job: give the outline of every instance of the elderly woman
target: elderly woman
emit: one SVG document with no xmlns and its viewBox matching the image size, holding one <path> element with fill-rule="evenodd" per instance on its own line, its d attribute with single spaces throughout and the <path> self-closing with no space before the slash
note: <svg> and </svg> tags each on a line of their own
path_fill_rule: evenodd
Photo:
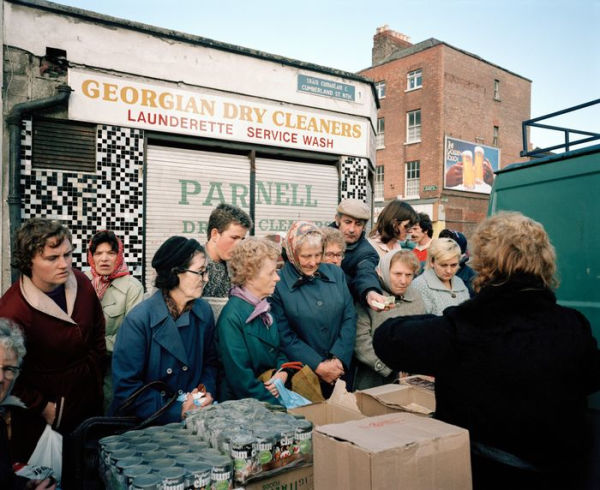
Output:
<svg viewBox="0 0 600 490">
<path fill-rule="evenodd" d="M 47 424 L 51 424 L 54 430 L 67 435 L 86 419 L 102 413 L 103 394 L 102 387 L 106 361 L 104 321 L 101 305 L 89 280 L 82 272 L 72 268 L 71 232 L 59 222 L 40 218 L 32 218 L 23 224 L 17 233 L 12 263 L 22 272 L 20 278 L 6 292 L 0 300 L 0 317 L 10 318 L 22 327 L 25 337 L 27 351 L 20 374 L 14 386 L 14 393 L 27 405 L 27 410 L 15 411 L 12 417 L 12 437 L 11 448 L 14 458 L 20 461 L 28 460 Z"/>
<path fill-rule="evenodd" d="M 143 299 L 143 285 L 131 275 L 125 262 L 123 243 L 112 231 L 104 230 L 96 233 L 92 238 L 88 246 L 87 259 L 91 269 L 86 274 L 91 279 L 92 284 L 101 303 L 105 319 L 106 348 L 110 358 L 113 351 L 117 332 L 126 314 Z M 104 407 L 106 412 L 112 399 L 112 373 L 109 368 L 104 378 Z"/>
<path fill-rule="evenodd" d="M 277 404 L 278 391 L 271 381 L 263 383 L 257 379 L 264 372 L 270 369 L 279 369 L 287 360 L 281 349 L 278 329 L 270 312 L 270 306 L 266 298 L 272 294 L 279 279 L 277 271 L 277 260 L 280 254 L 279 246 L 266 239 L 249 238 L 238 244 L 234 249 L 228 265 L 231 281 L 234 286 L 230 292 L 230 299 L 222 311 L 217 326 L 217 345 L 224 377 L 221 383 L 220 400 L 237 399 L 249 397 Z M 283 370 L 275 374 L 284 384 L 287 380 L 288 374 Z"/>
<path fill-rule="evenodd" d="M 460 247 L 454 240 L 447 238 L 432 239 L 428 252 L 426 270 L 414 280 L 413 286 L 421 295 L 425 303 L 427 313 L 441 315 L 448 306 L 455 306 L 469 299 L 469 292 L 465 284 L 456 274 L 459 266 L 461 255 Z"/>
<path fill-rule="evenodd" d="M 9 413 L 12 407 L 25 407 L 22 401 L 17 397 L 11 395 L 12 388 L 20 372 L 20 368 L 25 352 L 25 348 L 23 335 L 19 327 L 8 319 L 0 318 L 0 488 L 10 490 L 23 487 L 24 481 L 16 477 L 13 471 L 8 436 L 9 432 L 6 421 L 10 419 Z M 40 482 L 34 481 L 27 483 L 27 488 L 46 489 L 54 489 L 55 485 L 50 483 L 50 479 Z"/>
<path fill-rule="evenodd" d="M 474 449 L 503 461 L 502 470 L 495 472 L 493 464 L 482 463 L 477 455 L 473 460 L 475 488 L 541 488 L 536 478 L 545 479 L 544 472 L 530 472 L 525 469 L 545 470 L 550 474 L 547 488 L 580 488 L 571 477 L 552 473 L 577 473 L 576 466 L 584 448 L 586 396 L 600 388 L 600 355 L 588 321 L 578 311 L 557 305 L 553 291 L 556 254 L 542 225 L 519 213 L 501 213 L 483 221 L 478 227 L 472 240 L 473 268 L 478 274 L 474 281 L 476 297 L 456 307 L 448 308 L 441 317 L 394 318 L 380 326 L 374 336 L 375 353 L 393 369 L 432 373 L 436 378 L 436 418 L 468 429 Z"/>
<path fill-rule="evenodd" d="M 402 249 L 400 243 L 406 239 L 408 234 L 408 230 L 414 226 L 419 221 L 417 213 L 408 203 L 398 200 L 393 200 L 388 203 L 378 216 L 375 227 L 371 230 L 368 240 L 380 257 L 389 252 Z"/>
<path fill-rule="evenodd" d="M 339 267 L 321 263 L 323 252 L 323 235 L 315 225 L 309 222 L 299 221 L 293 223 L 286 236 L 284 244 L 288 261 L 281 270 L 281 280 L 277 285 L 271 300 L 273 315 L 278 326 L 282 340 L 283 349 L 288 358 L 294 361 L 300 361 L 309 366 L 320 378 L 323 395 L 327 398 L 331 393 L 333 384 L 348 371 L 353 353 L 356 325 L 356 315 L 343 270 Z"/>
<path fill-rule="evenodd" d="M 344 255 L 346 248 L 346 243 L 343 234 L 338 229 L 328 226 L 320 228 L 320 230 L 323 235 L 323 252 L 322 263 L 329 263 L 341 267 L 342 260 L 344 259 Z"/>
<path fill-rule="evenodd" d="M 356 308 L 358 317 L 355 346 L 355 356 L 358 361 L 356 368 L 354 384 L 354 389 L 365 389 L 393 382 L 398 376 L 398 372 L 391 369 L 378 358 L 373 347 L 373 335 L 375 331 L 385 320 L 399 316 L 419 315 L 425 313 L 425 305 L 419 293 L 410 286 L 420 266 L 418 259 L 410 250 L 397 250 L 384 255 L 380 260 L 377 270 L 385 296 L 392 298 L 395 304 L 392 308 L 381 311 L 374 311 L 356 303 Z"/>
<path fill-rule="evenodd" d="M 216 386 L 217 355 L 214 340 L 214 318 L 210 306 L 200 298 L 207 280 L 205 251 L 197 241 L 180 236 L 173 236 L 166 240 L 155 253 L 151 264 L 157 273 L 155 283 L 158 291 L 134 308 L 127 316 L 118 332 L 112 361 L 114 396 L 111 410 L 114 414 L 128 397 L 147 383 L 157 380 L 164 381 L 172 390 L 182 395 L 201 391 L 203 386 L 207 392 L 202 402 L 203 406 L 211 403 Z M 141 418 L 147 418 L 163 406 L 167 402 L 166 393 L 151 389 L 139 397 L 131 407 L 131 412 Z M 177 402 L 158 420 L 163 423 L 181 421 L 185 412 L 194 406 L 194 398 L 188 395 L 185 400 Z"/>
</svg>

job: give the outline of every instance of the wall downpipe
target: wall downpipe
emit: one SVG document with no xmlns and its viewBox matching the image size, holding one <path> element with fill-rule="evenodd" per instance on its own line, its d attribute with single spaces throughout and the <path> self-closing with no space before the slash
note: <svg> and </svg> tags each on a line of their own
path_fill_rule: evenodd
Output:
<svg viewBox="0 0 600 490">
<path fill-rule="evenodd" d="M 15 235 L 21 221 L 21 216 L 22 198 L 20 190 L 21 162 L 20 163 L 21 145 L 21 126 L 23 117 L 34 112 L 67 103 L 72 89 L 67 85 L 61 85 L 57 88 L 58 94 L 50 97 L 20 103 L 15 105 L 6 117 L 6 121 L 9 128 L 9 189 L 7 201 L 9 209 L 10 245 L 11 252 L 10 256 L 12 260 Z M 18 276 L 18 271 L 11 267 L 11 282 L 17 281 Z"/>
</svg>

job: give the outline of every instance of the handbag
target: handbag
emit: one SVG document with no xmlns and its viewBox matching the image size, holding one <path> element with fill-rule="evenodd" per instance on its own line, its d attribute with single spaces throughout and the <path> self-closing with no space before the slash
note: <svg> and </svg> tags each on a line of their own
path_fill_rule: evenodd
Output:
<svg viewBox="0 0 600 490">
<path fill-rule="evenodd" d="M 140 395 L 149 389 L 165 391 L 169 397 L 168 401 L 152 415 L 143 420 L 135 416 L 101 416 L 89 418 L 84 421 L 71 433 L 64 436 L 63 441 L 62 488 L 78 490 L 99 490 L 105 488 L 98 471 L 100 467 L 99 460 L 98 441 L 104 437 L 111 435 L 120 434 L 127 431 L 141 429 L 153 425 L 175 402 L 178 396 L 177 392 L 172 393 L 169 387 L 162 381 L 157 380 L 146 384 L 137 390 L 125 400 L 117 410 L 117 414 L 121 413 L 132 405 Z"/>
</svg>

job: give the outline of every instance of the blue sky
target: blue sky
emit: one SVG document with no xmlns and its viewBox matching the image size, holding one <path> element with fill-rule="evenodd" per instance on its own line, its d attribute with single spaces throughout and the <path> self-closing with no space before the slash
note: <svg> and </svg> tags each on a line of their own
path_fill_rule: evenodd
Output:
<svg viewBox="0 0 600 490">
<path fill-rule="evenodd" d="M 303 0 L 292 2 L 281 0 L 226 0 L 214 1 L 192 0 L 65 0 L 60 3 L 140 22 L 167 28 L 352 72 L 358 71 L 370 65 L 372 38 L 377 27 L 386 24 L 393 30 L 405 33 L 414 44 L 432 37 L 472 53 L 533 81 L 531 115 L 535 117 L 600 98 L 600 0 L 344 0 Z M 600 104 L 570 116 L 561 116 L 545 123 L 600 133 Z M 532 141 L 540 147 L 562 142 L 562 136 L 553 132 L 537 130 L 532 133 Z"/>
</svg>

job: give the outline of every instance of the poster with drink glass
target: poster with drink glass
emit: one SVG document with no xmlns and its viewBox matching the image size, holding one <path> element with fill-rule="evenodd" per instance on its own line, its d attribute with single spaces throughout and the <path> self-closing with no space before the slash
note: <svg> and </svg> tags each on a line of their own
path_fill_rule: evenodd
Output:
<svg viewBox="0 0 600 490">
<path fill-rule="evenodd" d="M 500 168 L 500 149 L 492 147 L 448 137 L 445 137 L 445 146 L 444 188 L 449 189 L 490 194 L 494 178 L 494 172 Z"/>
</svg>

